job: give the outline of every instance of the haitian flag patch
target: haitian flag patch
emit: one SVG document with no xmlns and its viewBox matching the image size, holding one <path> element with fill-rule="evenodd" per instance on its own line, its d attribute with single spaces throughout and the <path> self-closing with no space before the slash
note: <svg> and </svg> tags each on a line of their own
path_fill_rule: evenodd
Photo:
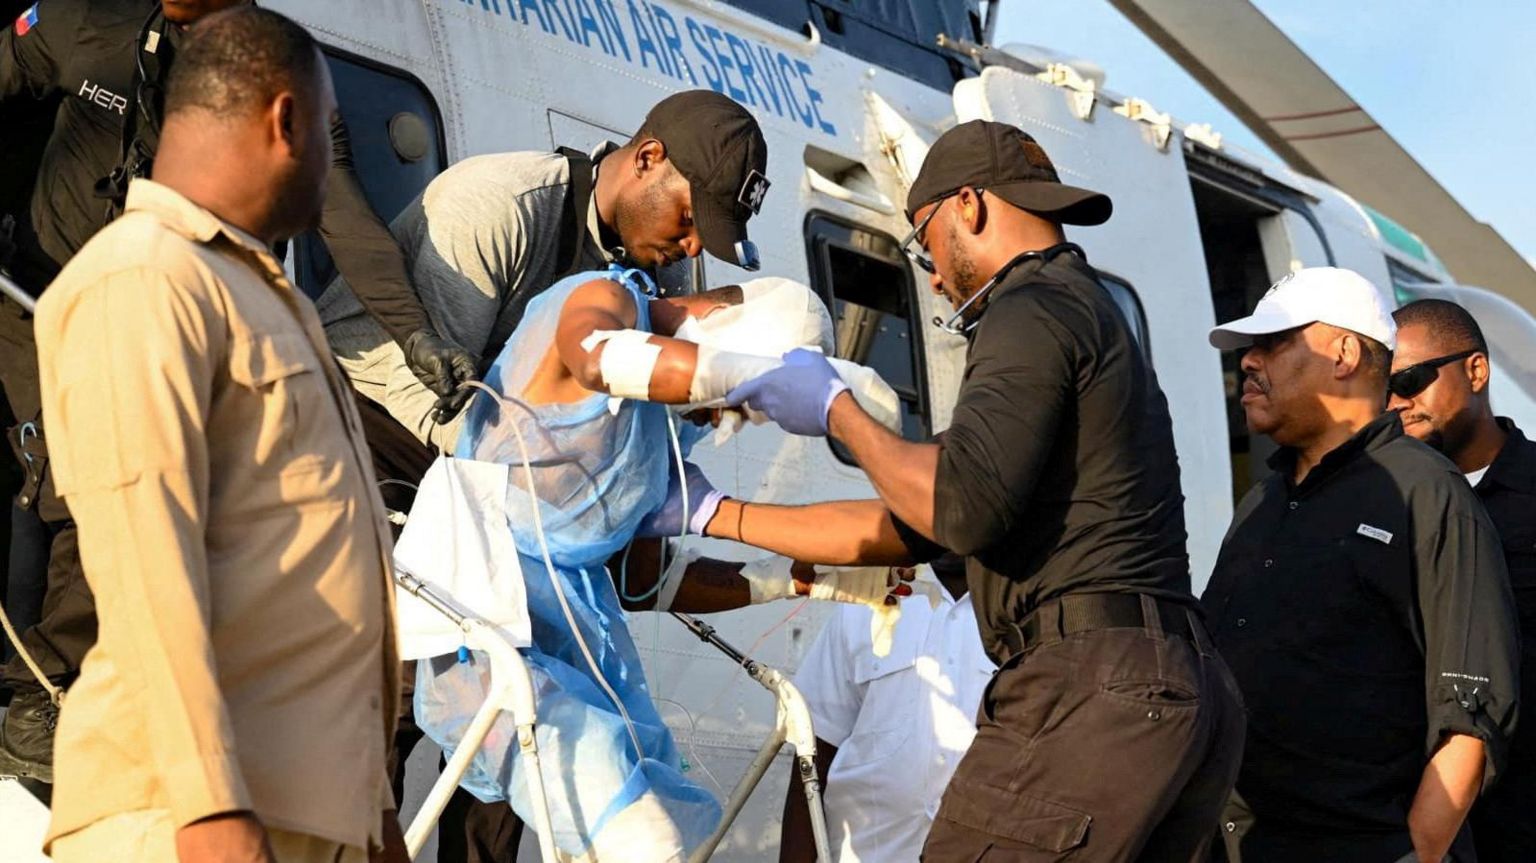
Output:
<svg viewBox="0 0 1536 863">
<path fill-rule="evenodd" d="M 14 23 L 15 32 L 18 37 L 27 35 L 38 23 L 39 13 L 39 4 L 36 3 L 20 15 Z"/>
</svg>

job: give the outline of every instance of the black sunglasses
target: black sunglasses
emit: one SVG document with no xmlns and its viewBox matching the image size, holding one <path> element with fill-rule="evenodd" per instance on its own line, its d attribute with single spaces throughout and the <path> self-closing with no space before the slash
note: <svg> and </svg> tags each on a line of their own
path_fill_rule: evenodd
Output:
<svg viewBox="0 0 1536 863">
<path fill-rule="evenodd" d="M 939 199 L 934 208 L 921 220 L 917 223 L 913 230 L 902 242 L 900 246 L 902 253 L 913 263 L 930 275 L 936 272 L 935 267 L 925 248 L 925 229 L 946 201 L 958 194 L 957 192 Z M 975 191 L 979 200 L 985 190 L 977 187 Z M 919 246 L 912 248 L 915 241 Z"/>
<path fill-rule="evenodd" d="M 1387 387 L 1392 394 L 1405 399 L 1412 398 L 1420 394 L 1437 379 L 1440 368 L 1450 363 L 1465 359 L 1479 352 L 1473 349 L 1427 360 L 1404 368 L 1390 375 Z"/>
</svg>

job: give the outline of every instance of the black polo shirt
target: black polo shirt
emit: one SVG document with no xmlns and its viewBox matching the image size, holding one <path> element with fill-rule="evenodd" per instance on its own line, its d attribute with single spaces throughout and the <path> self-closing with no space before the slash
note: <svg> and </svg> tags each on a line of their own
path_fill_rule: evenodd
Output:
<svg viewBox="0 0 1536 863">
<path fill-rule="evenodd" d="M 1296 452 L 1283 448 L 1269 460 L 1274 473 L 1256 486 L 1240 503 L 1203 599 L 1214 640 L 1242 688 L 1248 710 L 1248 735 L 1237 791 L 1253 811 L 1256 826 L 1244 845 L 1243 860 L 1348 859 L 1352 847 L 1367 860 L 1408 851 L 1406 817 L 1429 757 L 1447 732 L 1473 735 L 1487 742 L 1486 784 L 1501 767 L 1514 720 L 1518 688 L 1517 623 L 1497 533 L 1470 487 L 1451 461 L 1404 434 L 1397 413 L 1386 413 L 1323 458 L 1298 486 L 1291 483 Z M 1286 847 L 1285 855 L 1265 854 L 1266 848 Z M 1310 850 L 1295 843 L 1319 842 Z"/>
<path fill-rule="evenodd" d="M 1152 369 L 1118 309 L 1085 260 L 1065 252 L 1044 263 L 1031 261 L 1019 266 L 994 289 L 978 327 L 972 331 L 964 376 L 950 427 L 944 432 L 935 485 L 934 528 L 938 544 L 967 557 L 967 578 L 986 651 L 999 664 L 1007 659 L 1006 632 L 1041 602 L 1072 592 L 1144 593 L 1192 602 L 1179 472 L 1167 403 Z M 898 522 L 898 528 L 916 555 L 929 560 L 943 550 Z"/>
</svg>

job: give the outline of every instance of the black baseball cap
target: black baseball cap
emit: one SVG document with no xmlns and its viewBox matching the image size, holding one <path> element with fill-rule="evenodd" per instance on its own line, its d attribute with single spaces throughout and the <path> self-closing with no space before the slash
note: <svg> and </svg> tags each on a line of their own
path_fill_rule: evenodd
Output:
<svg viewBox="0 0 1536 863">
<path fill-rule="evenodd" d="M 909 192 L 906 213 L 910 221 L 917 210 L 958 192 L 962 187 L 980 188 L 1027 212 L 1062 224 L 1097 225 L 1107 221 L 1112 212 L 1112 201 L 1104 194 L 1061 183 L 1057 171 L 1044 150 L 1030 135 L 1011 125 L 975 119 L 947 131 L 933 144 Z"/>
<path fill-rule="evenodd" d="M 667 156 L 690 184 L 693 216 L 703 246 L 712 256 L 739 266 L 756 269 L 756 257 L 749 244 L 745 223 L 759 211 L 770 183 L 766 177 L 767 146 L 758 123 L 745 108 L 724 95 L 708 90 L 688 90 L 665 98 L 651 109 L 642 126 L 642 136 L 654 137 L 665 146 Z"/>
</svg>

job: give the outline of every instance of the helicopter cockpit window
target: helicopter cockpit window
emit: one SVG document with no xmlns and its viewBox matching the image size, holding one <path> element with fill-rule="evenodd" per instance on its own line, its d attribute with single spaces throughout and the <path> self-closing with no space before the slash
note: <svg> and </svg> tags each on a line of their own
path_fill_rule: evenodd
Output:
<svg viewBox="0 0 1536 863">
<path fill-rule="evenodd" d="M 922 441 L 930 435 L 921 333 L 913 310 L 917 307 L 912 270 L 901 254 L 895 238 L 825 214 L 813 214 L 805 223 L 812 284 L 832 311 L 835 324 L 838 356 L 872 367 L 894 388 L 900 400 L 903 437 Z M 853 464 L 846 451 L 834 442 L 833 449 L 841 460 Z"/>
</svg>

